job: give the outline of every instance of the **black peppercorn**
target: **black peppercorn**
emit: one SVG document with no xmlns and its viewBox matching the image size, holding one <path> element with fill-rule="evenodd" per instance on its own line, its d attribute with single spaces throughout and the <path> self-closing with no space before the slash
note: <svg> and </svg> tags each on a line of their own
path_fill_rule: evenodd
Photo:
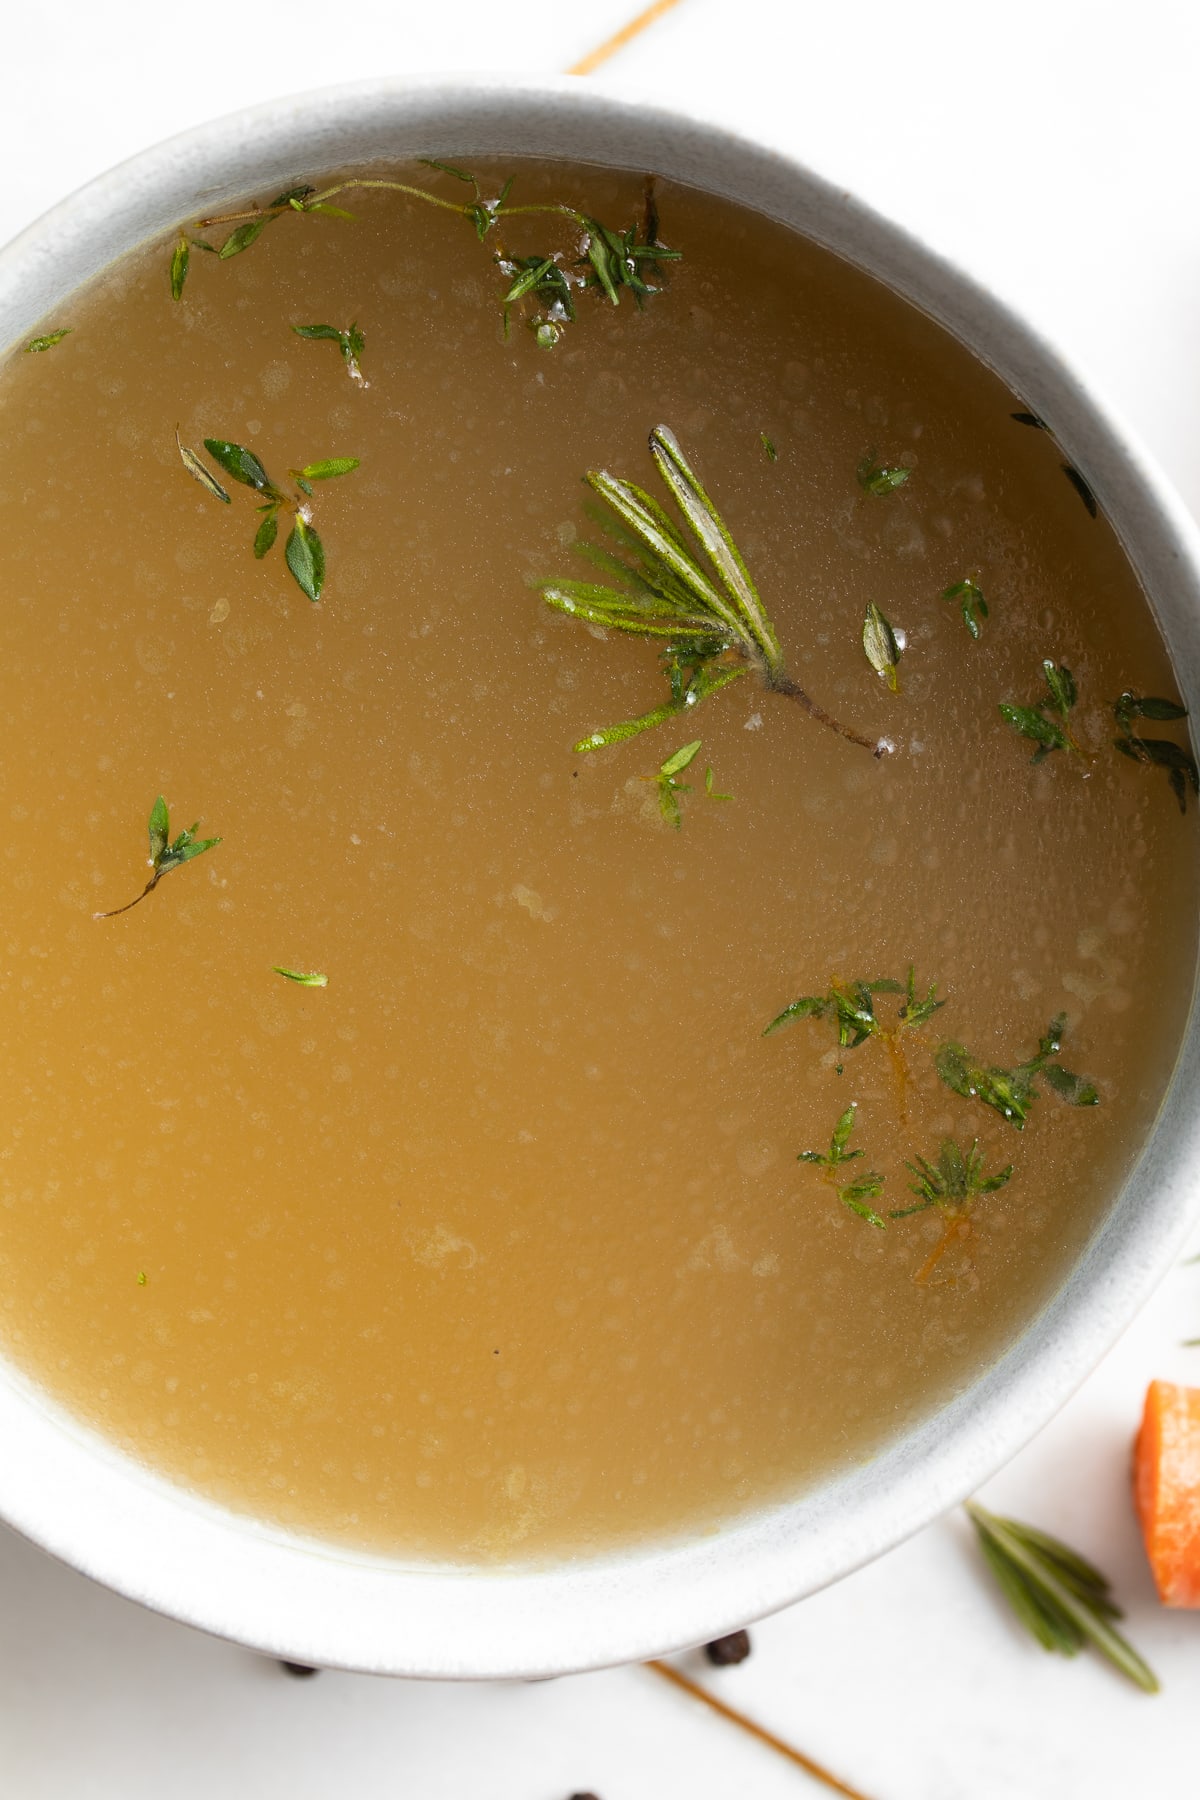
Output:
<svg viewBox="0 0 1200 1800">
<path fill-rule="evenodd" d="M 743 1629 L 734 1632 L 708 1643 L 705 1647 L 705 1653 L 710 1663 L 717 1667 L 738 1665 L 750 1656 L 752 1647 L 749 1632 Z"/>
<path fill-rule="evenodd" d="M 280 1667 L 289 1675 L 296 1678 L 306 1678 L 314 1676 L 319 1672 L 315 1667 L 285 1660 L 280 1660 Z"/>
</svg>

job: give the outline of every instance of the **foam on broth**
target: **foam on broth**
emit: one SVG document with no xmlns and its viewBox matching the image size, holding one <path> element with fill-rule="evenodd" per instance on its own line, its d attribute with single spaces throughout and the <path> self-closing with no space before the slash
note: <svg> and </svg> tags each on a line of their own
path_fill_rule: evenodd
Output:
<svg viewBox="0 0 1200 1800">
<path fill-rule="evenodd" d="M 51 354 L 10 357 L 0 381 L 0 669 L 7 729 L 0 767 L 0 1327 L 8 1356 L 117 1444 L 195 1491 L 306 1533 L 389 1552 L 473 1560 L 558 1556 L 710 1527 L 863 1459 L 975 1378 L 1046 1302 L 1106 1210 L 1157 1112 L 1192 994 L 1197 866 L 1193 817 L 1181 818 L 1162 776 L 1111 751 L 1114 697 L 1176 692 L 1150 612 L 1110 527 L 1087 512 L 1048 436 L 1011 420 L 1022 402 L 935 325 L 867 277 L 746 209 L 662 183 L 662 235 L 685 255 L 643 313 L 581 296 L 579 321 L 549 354 L 519 325 L 500 341 L 495 266 L 462 222 L 390 196 L 356 196 L 357 223 L 285 218 L 227 264 L 196 254 L 183 303 L 171 302 L 162 245 L 122 262 L 47 324 L 74 328 Z M 527 578 L 569 574 L 588 467 L 653 486 L 646 432 L 661 420 L 673 428 L 740 543 L 798 678 L 849 725 L 897 744 L 880 763 L 747 678 L 679 722 L 595 756 L 573 755 L 574 740 L 665 697 L 653 650 L 548 613 Z M 322 456 L 362 458 L 313 500 L 330 567 L 322 604 L 308 604 L 275 554 L 253 560 L 253 496 L 218 505 L 180 467 L 175 426 L 187 445 L 217 437 L 251 446 L 273 474 Z M 886 1210 L 912 1203 L 906 1163 L 952 1137 L 1016 1172 L 919 1281 L 945 1223 L 935 1212 L 874 1230 L 805 1164 L 849 1102 Z M 1055 1013 L 1069 1015 L 1062 1061 L 1097 1081 L 1101 1105 L 1073 1111 L 1045 1092 L 1022 1134 L 937 1081 L 931 1053 L 948 1036 L 1007 1066 L 1028 1057 Z M 879 1041 L 838 1056 L 827 1022 L 760 1036 L 781 1007 L 838 979 L 903 977 L 910 963 L 948 1002 L 897 1061 Z M 1090 762 L 1058 753 L 1036 770 L 996 707 L 1035 696 L 1044 655 L 1072 668 Z M 92 920 L 143 884 L 146 814 L 156 793 L 223 843 L 120 919 Z M 570 199 L 623 226 L 641 207 L 641 178 L 563 167 L 520 170 L 521 195 Z M 871 599 L 908 637 L 894 697 L 862 657 L 862 613 Z M 681 831 L 666 827 L 645 776 L 699 735 Z M 301 342 L 289 327 L 321 319 L 366 330 L 361 389 L 330 344 Z M 854 470 L 869 448 L 914 472 L 891 496 L 864 494 Z M 970 573 L 991 606 L 979 644 L 941 591 Z M 326 990 L 289 987 L 271 965 L 327 971 Z M 562 240 L 534 221 L 519 252 Z M 731 801 L 703 797 L 704 766 Z"/>
</svg>

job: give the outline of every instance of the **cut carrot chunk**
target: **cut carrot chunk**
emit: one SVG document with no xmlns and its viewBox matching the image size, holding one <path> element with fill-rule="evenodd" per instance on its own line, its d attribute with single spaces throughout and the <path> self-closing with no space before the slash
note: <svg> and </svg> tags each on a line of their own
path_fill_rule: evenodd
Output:
<svg viewBox="0 0 1200 1800">
<path fill-rule="evenodd" d="M 1135 1444 L 1134 1467 L 1135 1501 L 1156 1586 L 1164 1604 L 1173 1607 L 1200 1607 L 1200 1389 L 1156 1380 L 1149 1385 L 1141 1427 Z"/>
</svg>

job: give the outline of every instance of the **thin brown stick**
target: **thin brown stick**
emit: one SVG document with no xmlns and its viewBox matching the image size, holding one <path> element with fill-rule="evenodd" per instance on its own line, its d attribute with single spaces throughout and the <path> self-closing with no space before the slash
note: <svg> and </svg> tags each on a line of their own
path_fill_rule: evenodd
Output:
<svg viewBox="0 0 1200 1800">
<path fill-rule="evenodd" d="M 99 921 L 119 916 L 136 906 L 154 890 L 165 871 L 160 869 L 155 871 L 143 890 L 132 900 L 124 905 L 109 911 L 93 912 L 93 919 Z"/>
<path fill-rule="evenodd" d="M 589 74 L 625 47 L 650 25 L 678 4 L 680 0 L 655 0 L 611 37 L 566 70 L 567 74 L 583 76 Z"/>
<path fill-rule="evenodd" d="M 851 1800 L 868 1800 L 860 1791 L 848 1785 L 819 1763 L 721 1700 L 668 1663 L 653 1659 L 644 1666 L 682 1690 L 756 1740 L 804 1771 L 831 1791 Z"/>
<path fill-rule="evenodd" d="M 846 739 L 870 750 L 877 759 L 882 757 L 890 746 L 882 739 L 873 740 L 844 725 L 828 712 L 792 679 L 781 672 L 770 672 L 763 676 L 770 690 L 795 700 L 816 720 Z"/>
</svg>

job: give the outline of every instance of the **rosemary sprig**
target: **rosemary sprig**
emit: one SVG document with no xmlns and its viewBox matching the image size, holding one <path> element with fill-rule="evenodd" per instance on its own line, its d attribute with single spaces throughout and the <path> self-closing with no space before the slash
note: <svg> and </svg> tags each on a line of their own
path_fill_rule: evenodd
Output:
<svg viewBox="0 0 1200 1800">
<path fill-rule="evenodd" d="M 351 379 L 361 386 L 366 386 L 359 362 L 365 346 L 365 336 L 357 324 L 353 322 L 343 330 L 325 323 L 292 327 L 293 333 L 306 340 L 324 340 L 336 342 Z"/>
<path fill-rule="evenodd" d="M 1099 1091 L 1091 1081 L 1069 1071 L 1057 1060 L 1066 1026 L 1066 1014 L 1059 1014 L 1051 1021 L 1034 1057 L 1010 1069 L 984 1065 L 959 1043 L 950 1042 L 940 1045 L 934 1060 L 938 1075 L 953 1091 L 966 1098 L 976 1098 L 997 1112 L 1018 1130 L 1024 1129 L 1031 1104 L 1039 1097 L 1038 1079 L 1042 1079 L 1061 1100 L 1074 1107 L 1096 1106 L 1099 1102 Z"/>
<path fill-rule="evenodd" d="M 124 905 L 109 911 L 94 913 L 93 917 L 98 920 L 114 917 L 126 912 L 146 898 L 166 874 L 201 855 L 220 843 L 220 838 L 196 839 L 197 823 L 182 831 L 171 842 L 168 809 L 165 799 L 160 794 L 151 809 L 148 824 L 151 876 L 141 893 Z"/>
<path fill-rule="evenodd" d="M 1200 793 L 1200 772 L 1190 751 L 1165 738 L 1144 736 L 1135 726 L 1135 720 L 1174 722 L 1188 718 L 1187 708 L 1180 703 L 1156 696 L 1137 696 L 1127 689 L 1112 706 L 1119 734 L 1113 741 L 1116 749 L 1126 756 L 1145 765 L 1162 767 L 1167 771 L 1169 784 L 1181 812 L 1186 812 L 1188 786 L 1195 795 Z"/>
<path fill-rule="evenodd" d="M 754 671 L 766 689 L 797 701 L 820 723 L 878 756 L 888 747 L 842 725 L 787 675 L 778 638 L 735 542 L 669 428 L 660 424 L 649 434 L 652 459 L 690 534 L 689 538 L 656 500 L 641 488 L 601 470 L 590 470 L 584 478 L 603 504 L 592 514 L 617 546 L 616 551 L 585 542 L 577 548 L 617 584 L 568 580 L 540 585 L 546 604 L 582 621 L 659 642 L 670 689 L 670 700 L 640 717 L 592 732 L 574 746 L 580 754 L 625 740 L 691 708 L 747 672 Z"/>
<path fill-rule="evenodd" d="M 999 706 L 1000 714 L 1018 734 L 1034 741 L 1037 746 L 1031 760 L 1036 765 L 1056 750 L 1068 750 L 1080 755 L 1085 754 L 1069 729 L 1068 720 L 1077 700 L 1077 688 L 1071 670 L 1048 659 L 1043 659 L 1042 668 L 1046 692 L 1026 707 L 1003 701 Z"/>
<path fill-rule="evenodd" d="M 838 1180 L 840 1165 L 865 1155 L 861 1149 L 850 1150 L 846 1147 L 855 1126 L 857 1103 L 851 1103 L 838 1119 L 832 1133 L 829 1152 L 805 1151 L 798 1154 L 797 1160 L 822 1167 L 835 1189 L 839 1200 L 849 1210 L 876 1228 L 886 1229 L 887 1223 L 867 1202 L 880 1196 L 886 1179 L 874 1171 L 864 1172 L 847 1181 Z"/>
<path fill-rule="evenodd" d="M 989 609 L 982 590 L 972 578 L 966 577 L 946 587 L 941 596 L 944 601 L 959 604 L 964 624 L 969 634 L 977 641 L 981 638 L 981 621 L 988 618 Z"/>
<path fill-rule="evenodd" d="M 885 681 L 893 694 L 899 691 L 898 664 L 904 647 L 889 621 L 873 602 L 867 602 L 862 633 L 862 645 L 867 661 L 878 676 Z"/>
<path fill-rule="evenodd" d="M 232 479 L 262 496 L 258 510 L 261 516 L 253 541 L 253 555 L 260 560 L 268 554 L 277 539 L 280 509 L 289 508 L 293 514 L 292 527 L 285 544 L 285 559 L 289 570 L 305 595 L 315 603 L 320 599 L 327 571 L 323 542 L 311 522 L 303 499 L 313 496 L 313 483 L 343 476 L 361 466 L 358 458 L 344 457 L 321 460 L 287 471 L 299 493 L 290 496 L 274 482 L 252 450 L 230 441 L 206 438 L 203 443 L 210 456 Z M 181 443 L 176 432 L 179 454 L 187 471 L 215 498 L 229 505 L 230 496 L 195 453 Z"/>
<path fill-rule="evenodd" d="M 965 1153 L 953 1139 L 945 1139 L 940 1146 L 936 1162 L 932 1163 L 918 1156 L 915 1162 L 905 1160 L 905 1165 L 917 1179 L 909 1187 L 918 1198 L 917 1205 L 893 1211 L 888 1216 L 893 1219 L 905 1218 L 935 1207 L 959 1213 L 965 1212 L 977 1196 L 997 1191 L 1007 1183 L 1013 1172 L 1012 1163 L 989 1176 L 984 1173 L 984 1158 L 975 1139 Z"/>
<path fill-rule="evenodd" d="M 973 1524 L 985 1559 L 1017 1618 L 1047 1651 L 1073 1657 L 1089 1643 L 1136 1685 L 1150 1694 L 1159 1691 L 1159 1682 L 1146 1663 L 1111 1622 L 1123 1616 L 1111 1597 L 1110 1582 L 1096 1567 L 1060 1541 L 1031 1526 L 990 1513 L 976 1502 L 968 1502 L 965 1509 Z"/>
<path fill-rule="evenodd" d="M 189 246 L 215 251 L 221 261 L 247 251 L 270 223 L 287 214 L 323 214 L 346 218 L 353 216 L 330 203 L 338 196 L 355 190 L 397 193 L 464 218 L 482 243 L 502 221 L 523 217 L 551 217 L 573 225 L 574 266 L 563 268 L 564 250 L 517 257 L 499 251 L 494 258 L 508 285 L 501 302 L 506 331 L 511 308 L 529 300 L 536 309 L 529 322 L 540 347 L 552 347 L 575 316 L 571 289 L 590 289 L 616 306 L 627 292 L 639 308 L 658 290 L 654 284 L 666 263 L 679 260 L 682 253 L 657 241 L 657 209 L 648 204 L 643 237 L 636 222 L 624 231 L 614 230 L 583 210 L 561 202 L 510 204 L 511 177 L 494 197 L 487 194 L 479 177 L 455 165 L 423 157 L 422 165 L 470 188 L 470 196 L 460 201 L 412 183 L 373 177 L 347 177 L 318 193 L 309 185 L 299 185 L 277 196 L 268 205 L 201 220 L 195 230 L 228 225 L 235 227 L 218 247 L 183 231 L 174 247 L 170 271 L 172 295 L 181 300 L 189 266 Z"/>
</svg>

